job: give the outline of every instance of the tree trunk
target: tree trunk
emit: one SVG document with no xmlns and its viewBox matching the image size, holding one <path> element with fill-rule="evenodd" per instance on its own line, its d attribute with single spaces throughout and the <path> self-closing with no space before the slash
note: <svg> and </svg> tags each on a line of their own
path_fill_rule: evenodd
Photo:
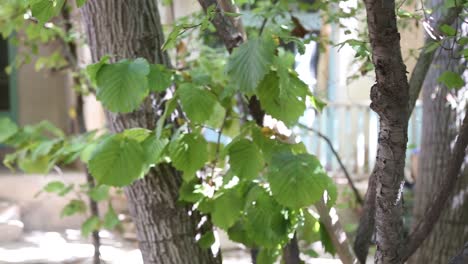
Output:
<svg viewBox="0 0 468 264">
<path fill-rule="evenodd" d="M 451 58 L 451 50 L 440 49 L 437 53 L 423 86 L 423 133 L 420 153 L 419 170 L 416 182 L 414 212 L 414 223 L 419 222 L 424 215 L 427 208 L 432 204 L 434 195 L 445 180 L 445 176 L 449 166 L 453 143 L 457 134 L 464 113 L 463 106 L 454 107 L 448 99 L 457 97 L 457 92 L 448 90 L 437 82 L 438 76 L 447 70 L 460 72 L 460 64 L 458 60 Z M 468 171 L 465 158 L 465 165 L 460 174 L 453 192 L 447 203 L 443 212 L 431 233 L 409 261 L 411 263 L 448 263 L 451 258 L 456 255 L 468 240 L 468 195 L 466 191 L 468 187 Z M 440 0 L 433 0 L 431 7 L 436 11 L 432 16 L 440 16 L 440 7 L 445 2 Z M 461 95 L 467 92 L 467 88 L 457 91 Z"/>
<path fill-rule="evenodd" d="M 395 1 L 391 0 L 382 1 L 369 0 L 365 2 L 373 62 L 375 66 L 376 83 L 371 90 L 371 108 L 380 116 L 380 123 L 376 164 L 374 171 L 376 178 L 376 208 L 375 217 L 377 250 L 374 263 L 401 263 L 401 244 L 403 236 L 402 223 L 402 208 L 401 193 L 404 177 L 405 154 L 407 141 L 408 109 L 408 83 L 406 75 L 406 68 L 401 57 L 400 38 L 396 24 L 395 7 Z"/>
<path fill-rule="evenodd" d="M 195 241 L 195 237 L 200 219 L 199 215 L 194 212 L 190 213 L 191 206 L 178 204 L 178 191 L 182 181 L 181 175 L 172 167 L 166 164 L 154 168 L 142 179 L 125 188 L 130 212 L 137 228 L 137 235 L 144 262 L 148 264 L 152 263 L 165 264 L 182 264 L 186 263 L 201 264 L 221 263 L 220 257 L 214 257 L 210 250 L 201 249 Z M 128 58 L 142 57 L 153 63 L 170 64 L 167 54 L 160 49 L 164 41 L 158 8 L 157 0 L 89 0 L 82 10 L 93 61 L 98 61 L 103 55 L 112 55 L 112 61 Z M 142 104 L 138 110 L 128 114 L 121 114 L 107 113 L 107 121 L 112 132 L 119 132 L 127 128 L 138 127 L 153 129 L 158 117 L 153 106 L 153 101 L 161 97 L 154 93 Z"/>
</svg>

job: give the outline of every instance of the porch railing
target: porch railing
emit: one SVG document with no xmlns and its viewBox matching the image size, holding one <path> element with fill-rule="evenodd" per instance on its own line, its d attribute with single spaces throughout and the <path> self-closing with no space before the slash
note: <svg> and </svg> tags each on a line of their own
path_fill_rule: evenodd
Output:
<svg viewBox="0 0 468 264">
<path fill-rule="evenodd" d="M 339 154 L 344 164 L 351 175 L 355 178 L 367 177 L 374 166 L 377 148 L 378 124 L 378 115 L 372 111 L 369 107 L 370 102 L 361 102 L 357 103 L 329 103 L 324 109 L 322 113 L 317 114 L 314 109 L 308 109 L 306 113 L 300 120 L 301 123 L 318 131 L 327 136 L 331 141 L 335 149 Z M 341 170 L 337 161 L 326 142 L 322 139 L 316 133 L 306 129 L 300 128 L 296 128 L 295 133 L 300 136 L 310 152 L 316 155 L 327 170 L 333 172 L 337 172 Z M 407 157 L 414 151 L 419 147 L 421 136 L 422 110 L 420 104 L 417 104 L 409 123 L 408 146 Z M 411 159 L 407 158 L 407 168 L 411 167 Z"/>
</svg>

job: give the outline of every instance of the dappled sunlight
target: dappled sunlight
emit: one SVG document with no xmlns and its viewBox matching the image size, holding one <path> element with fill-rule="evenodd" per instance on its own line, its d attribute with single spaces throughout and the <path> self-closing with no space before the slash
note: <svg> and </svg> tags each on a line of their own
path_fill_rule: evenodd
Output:
<svg viewBox="0 0 468 264">
<path fill-rule="evenodd" d="M 79 236 L 76 235 L 80 233 L 78 230 L 68 230 L 64 235 L 56 232 L 33 232 L 25 235 L 23 240 L 0 245 L 0 263 L 60 263 L 72 261 L 84 261 L 92 258 L 94 253 L 94 249 L 93 245 L 85 241 Z M 102 236 L 103 244 L 100 249 L 102 259 L 108 263 L 142 263 L 140 250 L 136 249 L 136 245 L 121 242 L 117 240 L 111 240 L 109 236 L 106 240 L 106 232 L 102 232 Z"/>
</svg>

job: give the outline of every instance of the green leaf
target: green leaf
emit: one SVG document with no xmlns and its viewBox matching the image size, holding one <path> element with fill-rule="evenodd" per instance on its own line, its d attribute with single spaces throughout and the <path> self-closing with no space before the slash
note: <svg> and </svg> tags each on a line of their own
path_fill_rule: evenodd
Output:
<svg viewBox="0 0 468 264">
<path fill-rule="evenodd" d="M 181 104 L 184 111 L 190 120 L 196 123 L 202 123 L 210 119 L 216 104 L 219 104 L 215 95 L 208 91 L 203 89 L 201 89 L 194 85 L 189 83 L 183 83 L 177 91 L 180 98 Z"/>
<path fill-rule="evenodd" d="M 188 202 L 193 204 L 200 201 L 200 200 L 205 197 L 201 193 L 196 191 L 196 188 L 199 183 L 196 178 L 188 183 L 184 181 L 181 186 L 179 190 L 179 201 L 183 201 Z"/>
<path fill-rule="evenodd" d="M 100 61 L 94 64 L 88 65 L 86 68 L 86 72 L 88 76 L 89 79 L 94 86 L 97 86 L 97 75 L 100 69 L 105 65 L 109 63 L 110 56 L 106 56 L 108 55 L 101 57 Z"/>
<path fill-rule="evenodd" d="M 123 60 L 117 63 L 103 65 L 97 73 L 97 85 L 98 87 L 96 96 L 103 104 L 106 108 L 113 112 L 117 112 L 126 113 L 131 112 L 139 106 L 148 93 L 148 80 L 147 76 L 150 71 L 149 63 L 145 60 L 140 58 L 133 61 Z"/>
<path fill-rule="evenodd" d="M 263 157 L 259 149 L 254 143 L 249 140 L 245 139 L 241 139 L 232 142 L 228 147 L 229 161 L 231 168 L 236 174 L 240 178 L 249 180 L 258 177 L 259 173 L 263 168 L 264 164 Z"/>
<path fill-rule="evenodd" d="M 229 239 L 235 242 L 241 243 L 246 246 L 251 248 L 254 247 L 254 242 L 253 242 L 245 228 L 243 221 L 239 221 L 235 223 L 235 225 L 230 228 L 229 227 L 228 233 Z"/>
<path fill-rule="evenodd" d="M 100 223 L 100 219 L 96 216 L 91 216 L 82 224 L 81 229 L 81 234 L 85 237 L 89 236 L 92 232 L 99 229 Z"/>
<path fill-rule="evenodd" d="M 440 26 L 440 30 L 448 36 L 455 36 L 457 32 L 456 29 L 449 25 L 445 24 L 444 24 Z"/>
<path fill-rule="evenodd" d="M 442 73 L 437 80 L 439 82 L 446 86 L 449 89 L 457 89 L 462 88 L 465 84 L 464 80 L 462 78 L 458 73 L 450 71 L 446 71 Z"/>
<path fill-rule="evenodd" d="M 185 181 L 189 181 L 195 177 L 196 171 L 202 168 L 207 160 L 208 156 L 207 151 L 207 143 L 202 135 L 190 134 L 184 134 L 184 135 L 169 145 L 169 151 L 172 163 L 176 169 L 183 171 L 183 177 Z"/>
<path fill-rule="evenodd" d="M 313 96 L 308 97 L 310 98 L 311 106 L 319 112 L 322 112 L 323 108 L 325 108 L 327 104 L 327 103 L 318 98 L 319 97 Z"/>
<path fill-rule="evenodd" d="M 254 198 L 247 199 L 247 203 L 249 206 L 246 211 L 245 226 L 247 232 L 252 240 L 258 245 L 269 248 L 275 247 L 287 238 L 288 230 L 288 223 L 281 212 L 283 208 L 261 187 L 257 187 L 250 191 L 249 196 Z"/>
<path fill-rule="evenodd" d="M 320 236 L 323 247 L 324 245 L 325 252 L 327 252 L 333 255 L 334 256 L 336 252 L 336 250 L 334 246 L 331 238 L 325 226 L 320 222 Z"/>
<path fill-rule="evenodd" d="M 324 191 L 328 187 L 327 175 L 319 161 L 315 156 L 308 154 L 301 154 L 297 155 L 287 152 L 274 153 L 267 176 L 273 195 L 279 203 L 294 209 L 299 209 L 312 204 L 320 200 Z"/>
<path fill-rule="evenodd" d="M 124 137 L 121 135 L 114 135 L 105 140 L 97 146 L 89 161 L 88 167 L 92 176 L 97 179 L 98 183 L 113 186 L 125 186 L 130 184 L 135 180 L 143 176 L 143 172 L 145 167 L 145 154 L 143 149 L 139 143 L 135 140 Z"/>
<path fill-rule="evenodd" d="M 152 91 L 159 92 L 166 90 L 172 83 L 172 72 L 165 67 L 164 65 L 158 64 L 151 64 L 150 67 L 150 72 L 148 76 L 149 89 Z"/>
<path fill-rule="evenodd" d="M 7 118 L 0 118 L 0 143 L 5 141 L 14 135 L 18 132 L 18 128 L 17 126 L 11 119 Z"/>
<path fill-rule="evenodd" d="M 67 216 L 71 216 L 78 213 L 85 213 L 87 208 L 85 203 L 81 200 L 79 200 L 73 199 L 75 200 L 71 200 L 62 210 L 61 213 L 61 217 Z"/>
<path fill-rule="evenodd" d="M 276 72 L 272 71 L 263 79 L 258 88 L 258 96 L 263 109 L 273 117 L 282 121 L 288 125 L 292 125 L 296 123 L 300 116 L 302 116 L 306 108 L 305 99 L 308 92 L 308 86 L 295 76 L 284 69 Z"/>
<path fill-rule="evenodd" d="M 468 37 L 462 37 L 458 39 L 457 42 L 460 46 L 464 46 L 468 44 Z"/>
<path fill-rule="evenodd" d="M 36 0 L 31 4 L 31 8 L 32 16 L 33 16 L 38 19 L 39 23 L 44 23 L 48 21 L 53 17 L 58 15 L 60 12 L 65 2 L 65 0 Z"/>
<path fill-rule="evenodd" d="M 42 156 L 48 155 L 49 153 L 57 142 L 56 140 L 49 140 L 45 141 L 39 142 L 38 143 L 31 151 L 31 157 L 33 160 L 37 159 Z"/>
<path fill-rule="evenodd" d="M 74 187 L 74 184 L 69 184 L 69 185 L 62 189 L 58 194 L 58 195 L 62 197 L 66 195 L 72 191 Z"/>
<path fill-rule="evenodd" d="M 202 249 L 208 249 L 212 246 L 215 241 L 215 239 L 213 231 L 210 231 L 202 235 L 198 241 L 198 243 Z"/>
<path fill-rule="evenodd" d="M 211 215 L 213 223 L 217 226 L 221 228 L 226 230 L 234 225 L 239 218 L 245 202 L 239 193 L 234 189 L 229 189 L 223 194 L 219 197 L 214 200 L 214 209 Z"/>
<path fill-rule="evenodd" d="M 146 162 L 147 166 L 151 166 L 150 165 L 159 163 L 162 157 L 167 145 L 168 145 L 169 141 L 168 139 L 161 139 L 152 134 L 146 139 L 142 142 L 142 146 L 145 154 Z"/>
<path fill-rule="evenodd" d="M 109 204 L 108 209 L 104 217 L 103 224 L 104 227 L 111 230 L 115 228 L 116 226 L 120 224 L 120 220 L 119 220 L 118 216 L 115 211 L 111 204 Z"/>
<path fill-rule="evenodd" d="M 109 197 L 109 186 L 105 185 L 99 185 L 99 186 L 92 188 L 88 193 L 91 199 L 97 202 L 107 200 Z"/>
<path fill-rule="evenodd" d="M 18 165 L 21 170 L 27 173 L 32 173 L 45 174 L 49 172 L 52 169 L 53 163 L 51 163 L 50 157 L 46 156 L 42 156 L 35 159 L 31 157 L 27 156 L 24 156 L 18 159 Z"/>
<path fill-rule="evenodd" d="M 304 216 L 304 221 L 303 225 L 299 228 L 297 234 L 299 235 L 299 239 L 303 240 L 310 244 L 311 244 L 320 240 L 320 225 L 319 221 L 312 216 L 307 210 L 303 210 L 305 211 Z"/>
<path fill-rule="evenodd" d="M 150 130 L 142 128 L 130 128 L 132 129 L 127 129 L 123 131 L 122 135 L 125 137 L 135 140 L 138 142 L 142 142 L 148 138 L 150 136 L 151 132 Z"/>
<path fill-rule="evenodd" d="M 60 181 L 53 181 L 51 182 L 50 182 L 45 186 L 43 188 L 44 191 L 50 193 L 58 193 L 60 192 L 66 187 L 64 183 Z"/>
<path fill-rule="evenodd" d="M 227 72 L 233 81 L 234 80 L 238 86 L 239 90 L 248 94 L 253 94 L 255 91 L 258 84 L 268 72 L 273 61 L 275 46 L 274 41 L 269 37 L 265 37 L 261 38 L 253 38 L 243 44 L 234 50 L 228 61 L 227 68 Z"/>
<path fill-rule="evenodd" d="M 86 2 L 88 0 L 76 0 L 76 4 L 78 8 L 82 7 Z"/>
</svg>

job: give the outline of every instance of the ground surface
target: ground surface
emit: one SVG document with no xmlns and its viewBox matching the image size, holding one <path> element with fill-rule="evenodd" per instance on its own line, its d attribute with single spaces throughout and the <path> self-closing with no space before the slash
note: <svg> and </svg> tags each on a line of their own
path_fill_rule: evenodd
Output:
<svg viewBox="0 0 468 264">
<path fill-rule="evenodd" d="M 88 240 L 81 238 L 79 230 L 68 230 L 64 233 L 50 232 L 33 232 L 25 233 L 20 240 L 12 242 L 0 244 L 0 264 L 81 264 L 91 264 L 91 257 L 93 253 L 93 247 Z M 141 256 L 136 243 L 125 240 L 106 232 L 101 232 L 102 242 L 101 252 L 104 263 L 111 264 L 138 264 L 142 263 Z M 223 250 L 223 264 L 250 264 L 250 257 L 247 251 L 239 247 L 230 247 Z M 342 263 L 338 260 L 325 257 L 307 260 L 307 264 L 337 264 Z"/>
</svg>

